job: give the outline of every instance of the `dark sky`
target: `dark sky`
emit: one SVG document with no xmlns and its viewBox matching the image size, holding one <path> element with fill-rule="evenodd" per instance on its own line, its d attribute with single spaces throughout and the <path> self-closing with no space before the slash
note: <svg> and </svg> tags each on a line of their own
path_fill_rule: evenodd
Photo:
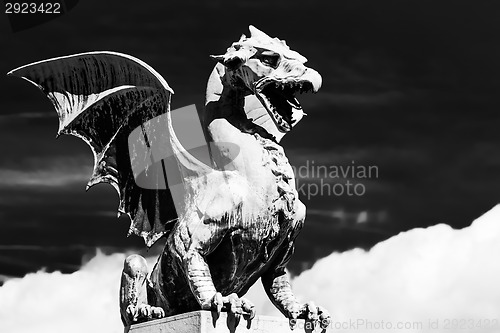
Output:
<svg viewBox="0 0 500 333">
<path fill-rule="evenodd" d="M 299 98 L 308 115 L 282 142 L 292 164 L 297 167 L 312 161 L 323 166 L 373 165 L 378 167 L 378 178 L 355 180 L 367 187 L 364 196 L 341 196 L 327 195 L 302 198 L 309 210 L 306 225 L 299 237 L 291 268 L 295 273 L 328 253 L 358 247 L 367 248 L 403 230 L 443 223 L 462 228 L 500 201 L 500 43 L 500 6 L 497 1 L 411 1 L 358 0 L 340 1 L 116 1 L 81 0 L 69 13 L 42 25 L 14 33 L 5 15 L 0 15 L 1 49 L 0 74 L 33 61 L 87 51 L 106 50 L 126 53 L 142 59 L 162 74 L 175 91 L 173 109 L 192 104 L 202 105 L 206 81 L 214 64 L 208 55 L 221 53 L 253 24 L 270 35 L 279 37 L 309 59 L 308 65 L 323 74 L 323 87 L 318 94 Z M 117 195 L 110 186 L 101 185 L 86 193 L 84 189 L 92 167 L 92 152 L 83 142 L 73 137 L 61 137 L 56 142 L 57 118 L 51 105 L 37 89 L 21 80 L 0 75 L 0 143 L 0 275 L 19 275 L 44 267 L 70 272 L 78 268 L 83 256 L 90 255 L 97 245 L 110 252 L 142 247 L 138 237 L 125 238 L 129 223 L 126 218 L 116 219 Z M 303 179 L 307 185 L 319 180 Z"/>
</svg>

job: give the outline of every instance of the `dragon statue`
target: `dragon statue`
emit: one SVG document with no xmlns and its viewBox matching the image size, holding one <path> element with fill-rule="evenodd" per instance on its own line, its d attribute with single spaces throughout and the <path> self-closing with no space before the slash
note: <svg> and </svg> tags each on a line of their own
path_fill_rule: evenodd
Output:
<svg viewBox="0 0 500 333">
<path fill-rule="evenodd" d="M 306 210 L 296 191 L 293 171 L 278 141 L 305 115 L 295 95 L 304 92 L 317 92 L 322 82 L 321 76 L 314 70 L 305 66 L 306 58 L 289 48 L 286 43 L 250 26 L 250 36 L 243 36 L 229 47 L 224 55 L 212 56 L 217 62 L 208 80 L 205 108 L 201 116 L 201 122 L 210 156 L 209 163 L 203 163 L 181 144 L 174 130 L 169 102 L 173 91 L 162 77 L 146 63 L 129 55 L 112 52 L 91 52 L 41 61 L 17 68 L 8 74 L 23 78 L 39 87 L 52 102 L 59 116 L 59 134 L 71 134 L 83 139 L 92 149 L 94 156 L 94 171 L 86 189 L 101 182 L 109 183 L 117 190 L 120 200 L 118 212 L 129 216 L 131 220 L 130 232 L 143 237 L 148 247 L 162 237 L 166 240 L 164 249 L 150 274 L 144 257 L 132 255 L 125 260 L 120 289 L 120 309 L 124 326 L 138 322 L 197 310 L 226 311 L 238 321 L 242 316 L 251 321 L 255 314 L 254 304 L 242 297 L 259 278 L 272 303 L 288 318 L 293 329 L 296 319 L 306 319 L 326 329 L 331 319 L 327 311 L 311 302 L 302 304 L 294 296 L 285 269 L 294 249 L 294 242 L 304 223 Z M 182 191 L 174 191 L 171 186 L 159 186 L 171 182 L 172 176 L 159 177 L 162 173 L 152 173 L 157 188 L 139 186 L 133 168 L 152 156 L 130 146 L 131 134 L 137 129 L 147 132 L 142 143 L 154 150 L 168 149 L 175 158 L 167 163 L 163 160 L 150 166 L 151 171 L 157 165 L 179 177 Z M 146 129 L 153 120 L 160 121 L 160 130 Z"/>
</svg>

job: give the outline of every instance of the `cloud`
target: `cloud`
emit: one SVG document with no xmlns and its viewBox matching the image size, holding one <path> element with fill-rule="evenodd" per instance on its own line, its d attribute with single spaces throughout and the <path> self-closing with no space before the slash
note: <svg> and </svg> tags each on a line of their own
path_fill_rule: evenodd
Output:
<svg viewBox="0 0 500 333">
<path fill-rule="evenodd" d="M 52 113 L 44 112 L 17 112 L 19 113 L 4 114 L 0 114 L 0 122 L 12 121 L 16 119 L 30 119 L 47 118 L 51 118 L 54 116 Z"/>
<path fill-rule="evenodd" d="M 49 159 L 25 158 L 25 162 L 31 167 L 23 170 L 21 164 L 17 169 L 11 168 L 0 168 L 0 185 L 11 187 L 59 187 L 66 186 L 70 184 L 79 183 L 85 184 L 90 178 L 92 171 L 91 163 L 87 160 L 86 156 L 77 156 L 73 157 L 60 157 Z"/>
<path fill-rule="evenodd" d="M 500 252 L 500 204 L 478 219 L 468 228 L 457 230 L 442 224 L 423 229 L 415 229 L 395 236 L 377 245 L 369 251 L 355 250 L 333 254 L 316 262 L 314 266 L 294 279 L 292 283 L 297 297 L 303 301 L 312 300 L 328 309 L 333 316 L 335 324 L 361 319 L 374 321 L 389 320 L 411 320 L 425 323 L 430 319 L 455 319 L 497 319 L 500 306 L 500 290 L 497 285 L 500 278 L 500 264 L 496 258 Z M 118 308 L 119 278 L 125 254 L 104 255 L 99 254 L 73 274 L 37 272 L 20 279 L 8 280 L 0 290 L 0 319 L 3 333 L 19 333 L 35 331 L 41 333 L 76 332 L 122 332 Z M 279 315 L 278 311 L 272 306 L 258 282 L 246 296 L 256 304 L 259 314 Z M 154 261 L 150 258 L 151 268 Z"/>
<path fill-rule="evenodd" d="M 66 186 L 69 184 L 78 183 L 82 183 L 88 180 L 89 176 L 89 169 L 85 167 L 86 168 L 77 168 L 73 170 L 69 168 L 57 169 L 57 168 L 46 170 L 25 171 L 15 170 L 1 170 L 0 177 L 0 184 L 4 186 L 15 186 L 38 187 L 55 187 Z"/>
<path fill-rule="evenodd" d="M 342 253 L 335 253 L 316 262 L 313 267 L 296 278 L 293 283 L 294 290 L 305 300 L 310 299 L 328 308 L 337 321 L 362 318 L 402 320 L 410 319 L 427 321 L 434 318 L 476 319 L 499 319 L 498 312 L 500 305 L 500 290 L 497 285 L 500 278 L 500 264 L 497 259 L 500 248 L 500 205 L 496 207 L 475 221 L 470 227 L 460 230 L 454 230 L 450 226 L 442 224 L 423 229 L 415 229 L 398 235 L 378 244 L 368 252 L 358 249 Z"/>
<path fill-rule="evenodd" d="M 52 273 L 39 272 L 27 275 L 21 279 L 8 280 L 0 290 L 0 321 L 2 325 L 2 331 L 6 333 L 43 332 L 98 332 L 121 333 L 122 331 L 118 307 L 118 298 L 120 274 L 125 254 L 115 254 L 108 256 L 99 254 L 78 271 L 72 274 Z"/>
</svg>

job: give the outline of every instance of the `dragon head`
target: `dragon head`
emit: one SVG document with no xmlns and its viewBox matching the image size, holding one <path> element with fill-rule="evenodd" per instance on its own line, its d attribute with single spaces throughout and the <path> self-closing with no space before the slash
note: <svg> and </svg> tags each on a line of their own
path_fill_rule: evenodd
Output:
<svg viewBox="0 0 500 333">
<path fill-rule="evenodd" d="M 272 38 L 253 26 L 249 26 L 250 37 L 242 36 L 239 41 L 232 44 L 224 55 L 211 56 L 224 65 L 227 71 L 232 86 L 249 92 L 255 95 L 266 110 L 280 132 L 286 133 L 303 117 L 304 113 L 300 104 L 295 97 L 297 93 L 310 92 L 317 92 L 322 85 L 322 78 L 318 72 L 303 65 L 308 60 L 297 52 L 290 49 L 286 42 L 276 38 Z"/>
</svg>

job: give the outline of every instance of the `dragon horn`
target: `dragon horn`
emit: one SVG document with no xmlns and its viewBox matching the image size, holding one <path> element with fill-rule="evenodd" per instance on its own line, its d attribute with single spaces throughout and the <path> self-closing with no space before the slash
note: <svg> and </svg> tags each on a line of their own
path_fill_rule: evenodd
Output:
<svg viewBox="0 0 500 333">
<path fill-rule="evenodd" d="M 265 33 L 258 29 L 252 25 L 249 25 L 249 29 L 251 37 L 262 37 L 265 39 L 269 39 L 272 38 Z"/>
</svg>

